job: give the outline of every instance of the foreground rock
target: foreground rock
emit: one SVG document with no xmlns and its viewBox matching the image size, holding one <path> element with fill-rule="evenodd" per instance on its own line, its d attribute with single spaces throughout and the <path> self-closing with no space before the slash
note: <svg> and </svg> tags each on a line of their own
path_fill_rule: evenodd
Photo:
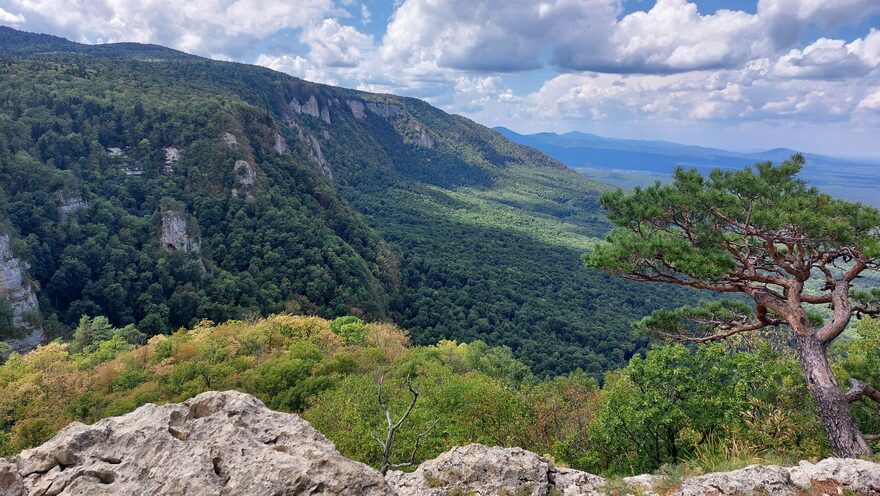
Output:
<svg viewBox="0 0 880 496">
<path fill-rule="evenodd" d="M 375 469 L 342 457 L 330 442 L 298 416 L 270 411 L 256 398 L 239 392 L 207 392 L 183 403 L 160 406 L 148 404 L 127 415 L 103 420 L 91 426 L 73 422 L 45 445 L 25 451 L 10 461 L 0 459 L 0 496 L 111 495 L 287 495 L 446 496 L 457 495 L 490 496 L 591 496 L 631 494 L 676 496 L 770 495 L 880 495 L 880 464 L 859 460 L 827 459 L 815 464 L 804 462 L 792 468 L 756 465 L 735 471 L 709 474 L 675 481 L 649 475 L 626 478 L 613 484 L 592 474 L 554 466 L 548 459 L 523 449 L 472 445 L 457 447 L 422 464 L 412 473 L 390 472 L 384 480 Z"/>
<path fill-rule="evenodd" d="M 353 494 L 378 496 L 393 494 L 378 472 L 365 465 L 342 457 L 331 443 L 305 421 L 294 415 L 269 411 L 257 398 L 238 392 L 207 392 L 183 403 L 160 406 L 148 404 L 127 415 L 103 420 L 91 426 L 73 422 L 45 445 L 25 451 L 8 463 L 0 460 L 0 496 L 71 495 L 290 495 L 298 494 L 321 495 Z"/>
<path fill-rule="evenodd" d="M 754 465 L 735 471 L 715 473 L 672 481 L 659 476 L 643 475 L 623 479 L 623 484 L 609 484 L 604 478 L 575 470 L 555 467 L 546 459 L 534 453 L 517 448 L 504 448 L 470 445 L 455 448 L 421 465 L 413 473 L 391 472 L 385 477 L 399 496 L 444 496 L 454 494 L 466 494 L 474 496 L 505 495 L 518 496 L 594 496 L 627 494 L 680 496 L 725 495 L 750 496 L 857 495 L 880 496 L 880 464 L 859 460 L 830 458 L 815 464 L 803 462 L 798 466 L 790 468 L 768 465 Z"/>
</svg>

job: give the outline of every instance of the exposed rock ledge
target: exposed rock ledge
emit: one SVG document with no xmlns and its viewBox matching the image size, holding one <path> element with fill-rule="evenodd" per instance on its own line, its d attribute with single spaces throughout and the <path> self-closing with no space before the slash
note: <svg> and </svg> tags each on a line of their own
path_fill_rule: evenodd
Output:
<svg viewBox="0 0 880 496">
<path fill-rule="evenodd" d="M 462 494 L 487 495 L 575 496 L 604 494 L 605 479 L 587 473 L 556 467 L 543 457 L 519 448 L 492 448 L 480 445 L 459 446 L 421 465 L 414 473 L 390 472 L 385 480 L 369 466 L 343 458 L 329 441 L 298 416 L 270 411 L 257 398 L 238 392 L 207 392 L 183 403 L 160 406 L 148 404 L 125 416 L 102 420 L 91 426 L 73 422 L 45 445 L 25 451 L 10 461 L 0 460 L 0 496 L 147 494 L 156 495 L 267 495 L 286 494 L 333 495 L 337 494 L 419 496 Z M 735 471 L 689 478 L 663 493 L 679 495 L 736 495 L 869 494 L 880 493 L 880 464 L 857 460 L 828 459 L 816 464 L 802 462 L 798 467 L 754 466 Z M 627 479 L 633 494 L 652 494 L 660 480 L 650 475 Z"/>
</svg>

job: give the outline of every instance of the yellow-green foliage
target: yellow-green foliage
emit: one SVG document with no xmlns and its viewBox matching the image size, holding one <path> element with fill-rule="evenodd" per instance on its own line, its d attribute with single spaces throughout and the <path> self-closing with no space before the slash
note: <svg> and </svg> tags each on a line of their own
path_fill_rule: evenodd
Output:
<svg viewBox="0 0 880 496">
<path fill-rule="evenodd" d="M 0 369 L 0 455 L 6 456 L 43 442 L 72 420 L 91 422 L 103 417 L 124 414 L 147 402 L 179 402 L 203 391 L 234 389 L 254 394 L 273 409 L 300 413 L 336 444 L 344 455 L 375 465 L 379 460 L 379 448 L 372 435 L 385 436 L 384 414 L 377 399 L 377 378 L 382 377 L 385 400 L 394 418 L 401 416 L 410 399 L 409 382 L 421 393 L 417 405 L 397 436 L 392 463 L 406 461 L 420 432 L 426 431 L 416 455 L 417 463 L 455 446 L 474 442 L 522 447 L 552 457 L 557 463 L 606 474 L 627 474 L 667 468 L 693 474 L 758 461 L 794 460 L 828 454 L 821 428 L 814 415 L 799 369 L 789 352 L 774 350 L 768 341 L 750 352 L 719 346 L 688 348 L 678 345 L 658 346 L 620 371 L 608 374 L 602 387 L 584 372 L 539 381 L 507 348 L 492 348 L 479 341 L 467 344 L 445 341 L 432 346 L 410 347 L 406 333 L 391 325 L 342 320 L 335 326 L 323 318 L 278 315 L 253 322 L 233 321 L 218 325 L 206 321 L 168 336 L 156 336 L 140 347 L 130 342 L 139 336 L 123 329 L 103 328 L 102 320 L 89 319 L 82 328 L 99 329 L 104 340 L 87 340 L 77 353 L 70 344 L 51 343 L 23 356 L 13 354 Z M 850 374 L 877 382 L 874 367 L 880 345 L 880 327 L 875 320 L 865 320 L 850 340 L 831 350 L 841 380 Z M 877 431 L 876 409 L 865 405 L 856 410 L 866 431 Z M 341 330 L 340 322 L 356 329 Z"/>
<path fill-rule="evenodd" d="M 408 341 L 399 330 L 386 325 L 371 325 L 366 338 L 371 344 L 357 347 L 347 346 L 329 327 L 329 322 L 321 318 L 278 315 L 253 323 L 234 321 L 219 325 L 203 322 L 190 331 L 181 330 L 169 336 L 155 336 L 145 346 L 136 347 L 115 336 L 81 353 L 73 353 L 68 344 L 51 343 L 23 356 L 13 354 L 0 369 L 0 453 L 6 455 L 44 441 L 73 419 L 90 422 L 106 416 L 123 414 L 147 402 L 178 402 L 207 390 L 236 389 L 253 393 L 274 408 L 292 411 L 301 410 L 307 398 L 332 384 L 346 373 L 360 372 L 392 360 L 402 352 Z"/>
</svg>

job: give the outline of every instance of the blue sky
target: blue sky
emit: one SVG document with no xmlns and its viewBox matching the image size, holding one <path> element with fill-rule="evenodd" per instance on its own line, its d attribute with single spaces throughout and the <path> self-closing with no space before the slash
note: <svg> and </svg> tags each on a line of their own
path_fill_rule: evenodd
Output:
<svg viewBox="0 0 880 496">
<path fill-rule="evenodd" d="M 0 0 L 0 24 L 63 36 L 81 42 L 139 41 L 161 44 L 208 57 L 255 63 L 314 81 L 423 98 L 447 111 L 462 114 L 490 126 L 503 125 L 521 132 L 581 130 L 611 137 L 661 139 L 740 150 L 782 147 L 843 156 L 880 158 L 880 0 L 300 0 L 283 2 L 260 0 L 193 0 L 184 3 L 167 0 Z"/>
</svg>

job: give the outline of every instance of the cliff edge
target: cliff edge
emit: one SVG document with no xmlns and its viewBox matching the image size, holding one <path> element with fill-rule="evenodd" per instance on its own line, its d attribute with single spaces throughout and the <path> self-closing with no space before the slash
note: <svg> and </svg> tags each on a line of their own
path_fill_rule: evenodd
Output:
<svg viewBox="0 0 880 496">
<path fill-rule="evenodd" d="M 292 495 L 297 494 L 320 495 L 352 494 L 363 495 L 433 496 L 460 495 L 577 496 L 615 494 L 726 495 L 880 494 L 880 464 L 861 460 L 827 459 L 815 464 L 804 462 L 792 468 L 757 465 L 734 471 L 688 478 L 673 484 L 648 474 L 613 483 L 592 474 L 554 466 L 549 460 L 523 449 L 472 445 L 457 447 L 419 466 L 413 473 L 391 472 L 385 478 L 367 465 L 344 458 L 326 438 L 299 416 L 271 411 L 257 399 L 241 392 L 205 392 L 180 404 L 156 405 L 150 403 L 124 416 L 105 419 L 91 425 L 72 423 L 42 446 L 25 451 L 10 460 L 0 459 L 0 496 L 109 495 L 147 494 L 156 495 Z"/>
</svg>

